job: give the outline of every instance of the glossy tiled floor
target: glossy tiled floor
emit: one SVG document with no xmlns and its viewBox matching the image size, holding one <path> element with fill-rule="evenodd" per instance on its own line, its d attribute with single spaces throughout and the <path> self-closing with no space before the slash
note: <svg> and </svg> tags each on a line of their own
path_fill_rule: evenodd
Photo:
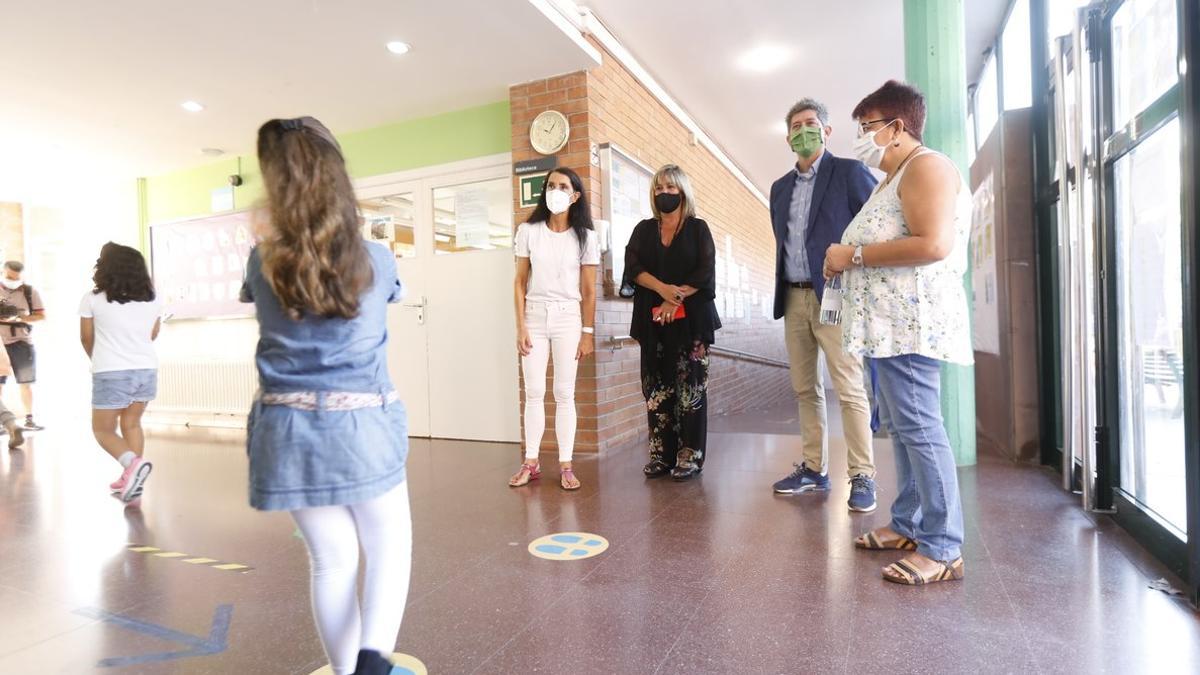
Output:
<svg viewBox="0 0 1200 675">
<path fill-rule="evenodd" d="M 851 516 L 844 507 L 848 486 L 838 482 L 829 496 L 775 497 L 769 483 L 788 472 L 798 450 L 790 408 L 713 421 L 709 464 L 702 479 L 684 484 L 642 479 L 640 450 L 578 462 L 583 491 L 565 495 L 551 479 L 518 491 L 504 485 L 517 460 L 514 446 L 415 441 L 410 463 L 415 531 L 414 579 L 398 649 L 423 659 L 431 673 L 859 673 L 1200 672 L 1200 621 L 1192 609 L 1146 585 L 1166 573 L 1109 520 L 1086 517 L 1048 472 L 988 458 L 961 473 L 968 523 L 967 580 L 918 590 L 884 583 L 877 570 L 895 556 L 855 552 L 852 535 L 886 522 L 885 512 Z M 57 419 L 23 451 L 0 455 L 0 673 L 310 673 L 324 663 L 309 614 L 305 550 L 287 515 L 254 513 L 245 503 L 246 467 L 238 432 L 157 432 L 149 443 L 156 468 L 141 510 L 124 510 L 105 493 L 116 466 L 91 444 L 83 416 Z M 566 562 L 539 561 L 525 551 L 529 541 L 544 534 L 579 529 L 608 537 L 612 548 L 596 558 Z M 881 440 L 878 450 L 885 505 L 892 495 L 890 446 Z M 126 550 L 129 542 L 188 555 L 171 558 Z M 833 440 L 834 476 L 844 470 L 843 448 Z M 228 635 L 222 635 L 219 606 L 230 605 Z M 216 569 L 218 561 L 248 565 L 250 572 Z"/>
</svg>

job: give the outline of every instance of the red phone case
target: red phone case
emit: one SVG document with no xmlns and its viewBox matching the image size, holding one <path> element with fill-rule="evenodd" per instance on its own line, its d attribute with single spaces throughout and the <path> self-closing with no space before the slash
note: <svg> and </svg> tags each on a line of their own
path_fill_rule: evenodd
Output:
<svg viewBox="0 0 1200 675">
<path fill-rule="evenodd" d="M 680 304 L 676 309 L 674 315 L 674 319 L 677 320 L 684 318 L 686 315 L 684 305 Z M 659 319 L 661 312 L 661 306 L 656 306 L 652 308 L 652 318 L 657 321 Z"/>
</svg>

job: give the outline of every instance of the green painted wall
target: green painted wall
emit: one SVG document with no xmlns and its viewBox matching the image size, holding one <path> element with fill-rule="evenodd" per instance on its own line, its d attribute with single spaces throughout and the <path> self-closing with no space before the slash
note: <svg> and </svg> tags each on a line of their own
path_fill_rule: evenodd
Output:
<svg viewBox="0 0 1200 675">
<path fill-rule="evenodd" d="M 356 179 L 511 151 L 511 121 L 508 101 L 501 102 L 339 135 L 350 173 Z M 250 207 L 263 197 L 263 186 L 256 158 L 249 155 L 229 158 L 203 166 L 145 179 L 144 193 L 144 225 L 211 213 L 211 190 L 228 186 L 227 177 L 238 172 L 243 178 L 243 185 L 235 189 L 235 209 Z"/>
</svg>

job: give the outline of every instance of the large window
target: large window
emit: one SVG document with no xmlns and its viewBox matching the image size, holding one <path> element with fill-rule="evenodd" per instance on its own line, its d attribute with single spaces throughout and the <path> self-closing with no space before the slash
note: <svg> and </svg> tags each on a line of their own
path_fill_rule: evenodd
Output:
<svg viewBox="0 0 1200 675">
<path fill-rule="evenodd" d="M 1114 97 L 1115 128 L 1119 129 L 1178 82 L 1177 59 L 1177 20 L 1175 0 L 1126 0 L 1113 17 L 1111 34 L 1115 74 Z"/>
<path fill-rule="evenodd" d="M 985 144 L 999 118 L 999 99 L 997 69 L 994 55 L 989 55 L 986 60 L 981 78 L 975 94 L 975 118 L 977 122 L 978 140 L 980 145 Z"/>
<path fill-rule="evenodd" d="M 1052 59 L 1057 53 L 1054 41 L 1059 37 L 1068 35 L 1074 32 L 1076 24 L 1078 10 L 1088 4 L 1090 0 L 1048 0 L 1047 5 L 1048 34 L 1049 42 L 1048 54 Z"/>
<path fill-rule="evenodd" d="M 1003 59 L 1003 87 L 1004 109 L 1008 110 L 1031 107 L 1032 103 L 1032 74 L 1030 9 L 1029 0 L 1017 0 L 1014 4 L 1001 38 L 1001 51 Z"/>
</svg>

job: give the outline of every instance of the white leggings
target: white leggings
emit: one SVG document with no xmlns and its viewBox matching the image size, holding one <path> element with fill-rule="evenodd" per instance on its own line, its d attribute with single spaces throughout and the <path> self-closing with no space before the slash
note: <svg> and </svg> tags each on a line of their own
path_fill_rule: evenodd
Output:
<svg viewBox="0 0 1200 675">
<path fill-rule="evenodd" d="M 336 675 L 348 675 L 353 672 L 360 649 L 375 650 L 387 656 L 394 651 L 406 603 L 411 571 L 412 532 L 407 485 L 405 481 L 384 495 L 370 501 L 352 505 L 306 508 L 290 512 L 302 533 L 310 554 L 312 605 L 317 628 L 330 665 Z M 363 589 L 363 605 L 360 611 L 357 590 L 360 545 L 367 561 Z"/>
<path fill-rule="evenodd" d="M 526 302 L 525 321 L 532 345 L 530 354 L 522 358 L 525 392 L 525 457 L 530 461 L 538 457 L 546 422 L 544 401 L 548 360 L 553 353 L 553 389 L 555 404 L 555 429 L 560 462 L 572 461 L 577 422 L 575 402 L 575 388 L 578 363 L 576 359 L 582 328 L 580 302 Z"/>
</svg>

